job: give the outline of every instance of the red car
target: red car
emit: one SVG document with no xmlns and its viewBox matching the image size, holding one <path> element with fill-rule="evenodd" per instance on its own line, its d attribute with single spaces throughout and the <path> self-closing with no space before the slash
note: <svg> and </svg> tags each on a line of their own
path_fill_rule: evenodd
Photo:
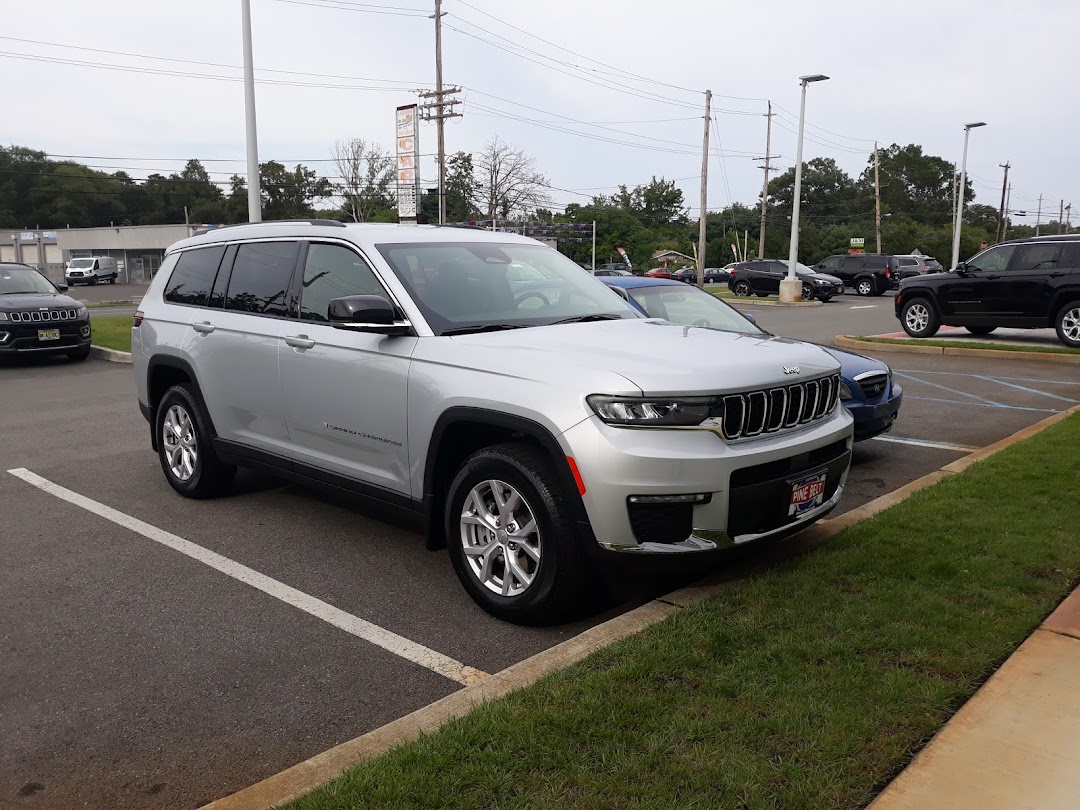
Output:
<svg viewBox="0 0 1080 810">
<path fill-rule="evenodd" d="M 654 268 L 647 271 L 644 275 L 651 278 L 657 278 L 670 279 L 673 275 L 673 271 L 663 268 Z"/>
</svg>

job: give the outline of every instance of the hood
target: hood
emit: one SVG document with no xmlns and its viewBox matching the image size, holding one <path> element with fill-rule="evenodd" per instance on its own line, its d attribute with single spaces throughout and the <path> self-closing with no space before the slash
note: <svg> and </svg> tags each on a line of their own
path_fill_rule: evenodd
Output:
<svg viewBox="0 0 1080 810">
<path fill-rule="evenodd" d="M 49 294 L 39 293 L 31 294 L 18 294 L 0 295 L 0 310 L 7 311 L 16 311 L 65 308 L 77 308 L 83 306 L 82 302 L 61 293 Z"/>
<path fill-rule="evenodd" d="M 860 374 L 873 371 L 889 372 L 889 368 L 887 364 L 879 360 L 853 352 L 829 346 L 820 347 L 840 362 L 842 367 L 841 372 L 845 380 L 850 380 Z"/>
<path fill-rule="evenodd" d="M 802 278 L 808 278 L 822 280 L 834 284 L 842 284 L 842 280 L 837 277 L 819 272 L 802 274 Z"/>
<path fill-rule="evenodd" d="M 597 392 L 623 393 L 608 389 L 619 377 L 646 395 L 707 394 L 781 385 L 838 372 L 838 362 L 819 346 L 769 334 L 741 334 L 677 325 L 654 319 L 623 320 L 526 328 L 421 341 L 413 357 L 558 385 L 576 384 Z M 784 373 L 797 366 L 799 373 Z"/>
</svg>

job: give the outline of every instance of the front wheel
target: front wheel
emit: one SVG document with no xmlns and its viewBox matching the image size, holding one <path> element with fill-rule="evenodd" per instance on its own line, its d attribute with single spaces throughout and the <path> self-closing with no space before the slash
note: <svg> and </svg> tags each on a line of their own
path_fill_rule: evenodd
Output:
<svg viewBox="0 0 1080 810">
<path fill-rule="evenodd" d="M 752 288 L 749 282 L 743 280 L 741 281 L 737 281 L 733 286 L 733 291 L 737 296 L 744 297 L 748 297 L 752 295 Z"/>
<path fill-rule="evenodd" d="M 939 329 L 940 321 L 931 304 L 925 298 L 916 298 L 905 303 L 902 308 L 900 318 L 904 331 L 913 338 L 927 338 L 933 336 Z"/>
<path fill-rule="evenodd" d="M 98 282 L 98 280 L 97 276 L 92 276 L 88 282 L 90 286 L 96 286 Z"/>
<path fill-rule="evenodd" d="M 822 296 L 820 299 L 822 303 L 826 303 L 830 301 L 832 299 L 832 295 L 828 295 L 826 296 Z"/>
<path fill-rule="evenodd" d="M 808 284 L 803 284 L 801 292 L 801 300 L 809 302 L 814 300 L 815 296 L 813 287 Z"/>
<path fill-rule="evenodd" d="M 541 450 L 526 444 L 508 443 L 480 449 L 462 464 L 449 487 L 445 518 L 447 542 L 454 569 L 469 595 L 491 615 L 517 624 L 534 625 L 560 621 L 579 606 L 587 574 L 587 561 L 579 544 L 568 499 L 547 455 Z"/>
<path fill-rule="evenodd" d="M 1056 331 L 1061 342 L 1068 347 L 1080 348 L 1080 300 L 1074 300 L 1060 309 L 1055 320 Z"/>
<path fill-rule="evenodd" d="M 189 384 L 179 384 L 168 389 L 158 405 L 155 427 L 157 433 L 159 459 L 166 479 L 175 490 L 186 497 L 199 499 L 217 496 L 226 492 L 235 474 L 236 467 L 220 462 L 213 449 L 209 415 L 199 394 Z"/>
<path fill-rule="evenodd" d="M 967 331 L 973 335 L 982 336 L 992 333 L 998 327 L 992 326 L 966 326 Z"/>
<path fill-rule="evenodd" d="M 858 295 L 865 297 L 874 295 L 876 292 L 876 286 L 870 278 L 862 278 L 856 284 L 856 291 Z"/>
</svg>

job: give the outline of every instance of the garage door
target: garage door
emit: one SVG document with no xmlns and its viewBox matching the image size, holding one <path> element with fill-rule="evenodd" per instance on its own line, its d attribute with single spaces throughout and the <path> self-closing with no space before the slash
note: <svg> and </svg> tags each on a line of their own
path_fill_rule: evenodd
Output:
<svg viewBox="0 0 1080 810">
<path fill-rule="evenodd" d="M 0 261 L 5 262 L 13 262 L 16 260 L 15 253 L 15 249 L 13 245 L 0 245 Z"/>
<path fill-rule="evenodd" d="M 45 258 L 46 264 L 63 264 L 62 251 L 56 244 L 45 244 Z"/>
</svg>

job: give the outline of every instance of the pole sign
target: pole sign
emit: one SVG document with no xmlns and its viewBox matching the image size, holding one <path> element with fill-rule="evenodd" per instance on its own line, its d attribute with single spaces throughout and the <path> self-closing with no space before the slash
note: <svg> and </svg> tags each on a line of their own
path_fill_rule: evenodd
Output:
<svg viewBox="0 0 1080 810">
<path fill-rule="evenodd" d="M 396 110 L 396 168 L 398 212 L 400 222 L 417 221 L 419 191 L 419 153 L 417 124 L 418 116 L 418 104 L 399 106 Z"/>
<path fill-rule="evenodd" d="M 854 254 L 863 253 L 865 245 L 865 238 L 861 237 L 855 237 L 850 239 L 849 253 Z"/>
</svg>

